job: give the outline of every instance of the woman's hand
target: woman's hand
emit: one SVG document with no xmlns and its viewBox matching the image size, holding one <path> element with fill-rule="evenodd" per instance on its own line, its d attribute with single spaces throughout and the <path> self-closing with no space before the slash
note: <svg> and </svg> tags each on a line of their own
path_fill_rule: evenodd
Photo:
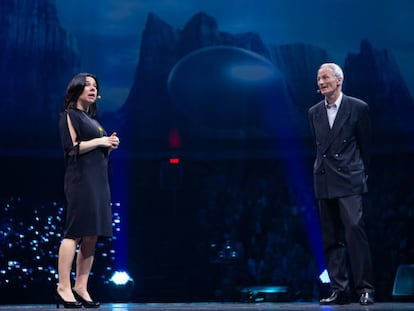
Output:
<svg viewBox="0 0 414 311">
<path fill-rule="evenodd" d="M 112 136 L 104 136 L 98 139 L 100 140 L 99 143 L 101 147 L 105 147 L 110 149 L 114 149 L 118 148 L 119 144 L 119 139 L 116 134 L 116 132 L 115 132 L 110 135 Z"/>
<path fill-rule="evenodd" d="M 116 132 L 114 132 L 108 137 L 110 145 L 110 147 L 109 145 L 110 150 L 117 149 L 119 145 L 120 142 L 119 137 L 118 137 Z"/>
</svg>

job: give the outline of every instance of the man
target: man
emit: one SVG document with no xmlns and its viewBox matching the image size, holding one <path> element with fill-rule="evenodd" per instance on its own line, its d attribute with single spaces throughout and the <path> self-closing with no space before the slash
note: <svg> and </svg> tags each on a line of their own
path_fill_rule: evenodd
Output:
<svg viewBox="0 0 414 311">
<path fill-rule="evenodd" d="M 317 80 L 319 92 L 325 97 L 322 101 L 310 108 L 308 114 L 312 132 L 316 145 L 316 157 L 313 168 L 315 196 L 318 201 L 323 241 L 324 254 L 331 283 L 332 293 L 330 297 L 320 300 L 320 304 L 350 304 L 350 287 L 347 272 L 347 254 L 350 261 L 355 290 L 359 296 L 359 304 L 364 305 L 374 304 L 373 276 L 371 258 L 365 227 L 362 217 L 363 194 L 367 192 L 367 184 L 370 147 L 371 127 L 368 105 L 361 100 L 342 94 L 343 73 L 341 68 L 333 63 L 325 63 L 318 69 Z"/>
</svg>

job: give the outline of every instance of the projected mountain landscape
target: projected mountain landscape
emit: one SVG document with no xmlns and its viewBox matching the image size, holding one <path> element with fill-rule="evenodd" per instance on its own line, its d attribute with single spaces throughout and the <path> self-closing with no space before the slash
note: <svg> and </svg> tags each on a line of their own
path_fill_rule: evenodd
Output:
<svg viewBox="0 0 414 311">
<path fill-rule="evenodd" d="M 320 63 L 333 60 L 328 51 L 313 45 L 301 43 L 277 45 L 265 43 L 257 33 L 247 32 L 234 34 L 221 31 L 215 18 L 202 11 L 192 16 L 181 29 L 169 24 L 153 13 L 148 13 L 137 55 L 136 73 L 125 102 L 118 110 L 112 113 L 101 112 L 100 118 L 109 130 L 115 129 L 123 135 L 124 148 L 133 152 L 147 150 L 164 152 L 172 149 L 168 139 L 174 131 L 180 140 L 179 151 L 219 151 L 223 148 L 267 148 L 273 144 L 255 145 L 255 142 L 270 142 L 292 136 L 308 138 L 307 109 L 322 98 L 316 92 L 315 73 Z M 8 132 L 5 145 L 9 150 L 28 150 L 34 146 L 38 149 L 59 150 L 56 125 L 66 84 L 73 74 L 83 70 L 77 40 L 62 27 L 53 2 L 42 0 L 31 1 L 1 2 L 0 7 L 2 11 L 0 32 L 2 37 L 0 85 L 2 95 L 0 129 Z M 373 115 L 374 131 L 391 138 L 398 135 L 403 141 L 412 135 L 414 124 L 408 119 L 413 112 L 413 100 L 392 53 L 385 49 L 374 47 L 367 38 L 360 42 L 360 52 L 348 53 L 342 64 L 345 74 L 344 92 L 361 98 L 369 102 Z M 257 69 L 261 66 L 270 73 L 271 77 L 257 79 Z M 242 68 L 244 77 L 225 73 L 233 68 Z M 22 140 L 28 133 L 36 140 Z M 105 55 L 109 59 L 118 55 Z"/>
</svg>

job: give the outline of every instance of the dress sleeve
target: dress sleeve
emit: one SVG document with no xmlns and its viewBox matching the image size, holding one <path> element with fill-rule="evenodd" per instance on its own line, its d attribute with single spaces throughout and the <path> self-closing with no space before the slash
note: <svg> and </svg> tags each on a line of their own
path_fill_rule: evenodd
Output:
<svg viewBox="0 0 414 311">
<path fill-rule="evenodd" d="M 79 121 L 75 114 L 70 112 L 70 110 L 65 110 L 67 111 L 62 112 L 60 116 L 59 127 L 60 134 L 62 147 L 66 156 L 70 155 L 69 154 L 77 156 L 79 153 L 79 141 L 77 145 L 73 145 L 73 142 L 71 137 L 67 120 L 67 116 L 69 115 L 72 124 L 76 132 L 78 137 L 79 137 Z"/>
</svg>

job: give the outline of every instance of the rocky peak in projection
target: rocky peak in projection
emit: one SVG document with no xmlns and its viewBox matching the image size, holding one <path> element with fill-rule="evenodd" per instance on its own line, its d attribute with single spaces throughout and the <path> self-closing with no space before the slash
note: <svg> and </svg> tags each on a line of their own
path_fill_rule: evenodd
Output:
<svg viewBox="0 0 414 311">
<path fill-rule="evenodd" d="M 149 75 L 160 75 L 167 69 L 173 65 L 173 63 L 177 57 L 176 47 L 178 42 L 178 31 L 166 23 L 153 13 L 149 13 L 142 36 L 139 64 L 137 73 L 145 73 L 145 76 Z"/>
<path fill-rule="evenodd" d="M 192 17 L 182 29 L 174 28 L 163 21 L 153 13 L 149 14 L 142 37 L 139 62 L 136 73 L 136 77 L 127 100 L 120 111 L 121 118 L 125 124 L 125 130 L 136 132 L 133 143 L 142 143 L 136 140 L 150 138 L 153 142 L 156 137 L 165 141 L 174 122 L 172 107 L 167 87 L 169 74 L 175 65 L 186 56 L 193 52 L 206 47 L 217 46 L 226 46 L 239 47 L 269 58 L 269 51 L 258 35 L 251 33 L 237 34 L 235 35 L 219 31 L 216 20 L 202 12 Z"/>
<path fill-rule="evenodd" d="M 414 125 L 411 119 L 414 112 L 414 103 L 406 84 L 400 72 L 398 65 L 393 56 L 387 49 L 381 50 L 373 48 L 369 41 L 363 40 L 360 45 L 360 52 L 355 54 L 351 53 L 345 58 L 344 69 L 345 76 L 344 83 L 344 92 L 364 100 L 370 105 L 375 130 L 391 134 L 392 136 L 397 131 L 401 133 L 414 131 Z"/>
<path fill-rule="evenodd" d="M 268 50 L 259 35 L 252 33 L 232 34 L 224 32 L 220 32 L 216 20 L 203 12 L 199 12 L 188 21 L 181 32 L 180 39 L 180 48 L 179 46 L 180 55 L 183 56 L 191 52 L 204 47 L 221 45 L 230 46 L 234 46 L 246 49 L 252 51 L 268 58 L 269 54 Z"/>
<path fill-rule="evenodd" d="M 167 78 L 171 69 L 178 59 L 177 50 L 179 39 L 179 31 L 166 23 L 153 13 L 149 13 L 142 35 L 138 66 L 136 72 L 135 79 L 126 102 L 120 110 L 119 118 L 127 129 L 134 132 L 134 140 L 130 142 L 133 144 L 138 139 L 152 138 L 164 133 L 170 118 L 167 89 Z M 133 139 L 128 137 L 124 139 L 128 144 L 128 139 Z"/>
<path fill-rule="evenodd" d="M 19 128 L 25 128 L 25 131 L 14 131 L 14 133 L 21 133 L 26 136 L 28 129 L 40 131 L 51 126 L 55 128 L 58 114 L 62 107 L 63 93 L 69 78 L 73 75 L 74 71 L 79 65 L 79 57 L 74 39 L 63 29 L 59 22 L 55 5 L 53 1 L 43 0 L 21 0 L 17 1 L 0 1 L 0 35 L 2 47 L 0 51 L 0 91 L 2 98 L 0 105 L 2 112 L 0 126 L 10 129 L 14 127 Z"/>
<path fill-rule="evenodd" d="M 181 32 L 180 39 L 180 54 L 185 55 L 197 49 L 204 47 L 212 46 L 221 44 L 220 32 L 219 32 L 217 23 L 215 19 L 202 12 L 200 12 L 192 17 L 186 24 Z"/>
<path fill-rule="evenodd" d="M 259 35 L 252 33 L 232 34 L 220 31 L 215 19 L 201 12 L 196 14 L 180 29 L 167 24 L 154 14 L 149 14 L 142 38 L 139 63 L 136 73 L 136 77 L 127 100 L 120 112 L 123 130 L 133 133 L 130 146 L 142 146 L 143 142 L 151 143 L 151 148 L 167 149 L 168 136 L 178 128 L 180 134 L 201 132 L 200 143 L 204 143 L 201 136 L 219 139 L 225 137 L 230 141 L 243 140 L 256 130 L 258 138 L 263 132 L 260 126 L 266 122 L 281 120 L 295 126 L 294 133 L 300 136 L 309 136 L 307 113 L 308 108 L 323 98 L 317 93 L 316 74 L 321 63 L 334 61 L 343 66 L 345 74 L 344 92 L 365 99 L 372 108 L 374 131 L 386 130 L 390 132 L 408 131 L 414 123 L 405 119 L 414 113 L 412 99 L 395 61 L 389 52 L 376 50 L 366 41 L 362 41 L 360 54 L 348 54 L 344 64 L 340 61 L 332 59 L 326 51 L 318 47 L 299 43 L 276 46 L 266 46 Z M 254 59 L 254 66 L 234 66 L 234 59 Z M 284 135 L 292 131 L 280 129 L 265 133 L 272 135 Z M 262 78 L 271 76 L 271 89 L 260 82 Z M 240 125 L 245 119 L 248 130 Z M 216 76 L 218 72 L 226 72 L 226 76 Z M 269 119 L 255 115 L 259 111 Z M 292 122 L 285 114 L 294 115 Z M 278 94 L 269 92 L 273 88 Z M 249 71 L 246 77 L 246 67 Z"/>
</svg>

